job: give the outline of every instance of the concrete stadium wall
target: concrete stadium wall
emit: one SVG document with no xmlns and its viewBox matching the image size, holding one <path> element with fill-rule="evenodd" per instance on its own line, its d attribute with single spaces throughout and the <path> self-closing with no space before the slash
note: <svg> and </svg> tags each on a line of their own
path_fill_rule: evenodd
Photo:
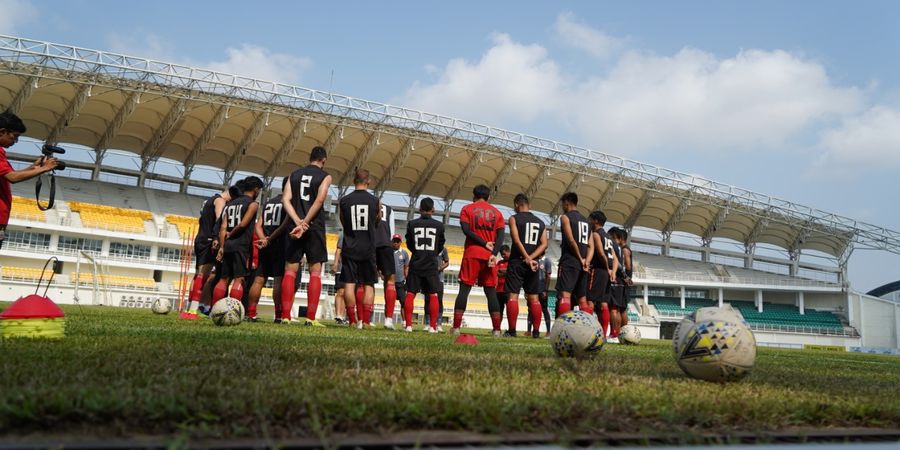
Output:
<svg viewBox="0 0 900 450">
<path fill-rule="evenodd" d="M 860 346 L 874 348 L 900 348 L 900 304 L 887 300 L 854 292 L 848 295 L 849 315 L 851 325 L 857 328 L 862 336 Z"/>
</svg>

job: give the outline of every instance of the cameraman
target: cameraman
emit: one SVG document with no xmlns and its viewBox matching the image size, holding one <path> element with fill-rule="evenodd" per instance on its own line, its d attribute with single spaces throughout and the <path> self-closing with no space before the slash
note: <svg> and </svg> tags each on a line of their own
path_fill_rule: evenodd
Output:
<svg viewBox="0 0 900 450">
<path fill-rule="evenodd" d="M 58 162 L 56 158 L 41 157 L 29 167 L 16 171 L 10 165 L 6 155 L 6 150 L 17 142 L 20 135 L 26 131 L 26 127 L 20 118 L 9 112 L 2 112 L 0 116 L 0 249 L 5 239 L 5 231 L 8 224 L 12 203 L 12 196 L 11 183 L 16 183 L 30 179 L 52 170 L 57 167 Z"/>
</svg>

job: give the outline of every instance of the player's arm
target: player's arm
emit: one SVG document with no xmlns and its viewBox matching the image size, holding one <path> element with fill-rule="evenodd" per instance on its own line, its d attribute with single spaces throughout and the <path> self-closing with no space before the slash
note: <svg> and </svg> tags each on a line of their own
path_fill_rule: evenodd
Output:
<svg viewBox="0 0 900 450">
<path fill-rule="evenodd" d="M 409 256 L 405 251 L 401 249 L 401 251 L 405 256 L 405 261 L 403 265 L 404 280 L 405 279 L 407 279 L 409 270 L 409 260 L 410 260 Z"/>
<path fill-rule="evenodd" d="M 305 216 L 301 221 L 308 226 L 321 210 L 328 193 L 332 180 L 332 176 L 327 175 L 323 180 L 319 188 L 316 199 Z"/>
<path fill-rule="evenodd" d="M 295 226 L 299 226 L 301 222 L 301 219 L 298 214 L 293 205 L 292 201 L 293 197 L 291 183 L 289 179 L 288 183 L 285 183 L 285 187 L 283 192 L 282 199 L 283 210 L 288 216 L 291 220 Z"/>
<path fill-rule="evenodd" d="M 549 289 L 552 273 L 552 262 L 551 264 L 548 257 L 545 261 L 545 286 L 544 284 L 545 295 L 549 295 Z M 547 236 L 549 243 L 549 231 L 545 231 L 545 236 Z"/>
<path fill-rule="evenodd" d="M 623 256 L 625 268 L 625 273 L 626 275 L 624 281 L 629 285 L 632 281 L 632 277 L 627 276 L 628 272 L 633 274 L 633 268 L 632 253 L 630 248 L 623 248 Z"/>
<path fill-rule="evenodd" d="M 530 264 L 531 256 L 527 254 L 524 246 L 521 241 L 518 231 L 514 216 L 509 217 L 509 222 L 510 234 L 512 243 L 526 259 L 526 263 Z"/>
<path fill-rule="evenodd" d="M 502 247 L 505 236 L 505 223 L 502 219 L 498 212 L 497 222 L 495 225 L 495 237 L 493 247 L 493 253 L 496 258 L 499 255 Z"/>
<path fill-rule="evenodd" d="M 261 248 L 265 247 L 268 243 L 268 239 L 265 235 L 262 225 L 262 217 L 259 217 L 256 222 L 254 226 L 254 233 L 257 239 L 256 238 L 255 244 L 257 248 Z"/>
<path fill-rule="evenodd" d="M 17 171 L 13 170 L 7 160 L 2 172 L 1 174 L 5 179 L 11 183 L 17 183 L 28 180 L 50 171 L 57 167 L 59 161 L 55 158 L 47 158 L 43 157 L 38 159 L 28 167 Z"/>
<path fill-rule="evenodd" d="M 580 250 L 571 228 L 571 223 L 567 215 L 562 215 L 560 218 L 563 235 L 564 244 L 569 246 L 569 247 L 575 255 L 578 255 L 579 259 L 583 260 L 585 257 L 581 255 Z"/>
<path fill-rule="evenodd" d="M 223 257 L 224 251 L 224 243 L 226 238 L 227 230 L 227 219 L 221 216 L 219 221 L 220 225 L 218 235 L 218 239 L 214 240 L 214 245 L 218 247 L 217 255 L 216 259 L 221 262 Z"/>
<path fill-rule="evenodd" d="M 610 271 L 610 278 L 611 282 L 615 282 L 617 280 L 616 277 L 618 273 L 619 267 L 619 260 L 617 255 L 614 251 L 613 254 L 613 265 Z"/>
<path fill-rule="evenodd" d="M 282 220 L 279 226 L 266 240 L 270 241 L 276 240 L 288 232 L 289 228 L 291 222 L 287 220 Z"/>
<path fill-rule="evenodd" d="M 449 256 L 447 252 L 445 247 L 440 253 L 442 262 L 439 271 L 442 271 L 446 269 L 450 264 Z"/>
<path fill-rule="evenodd" d="M 224 221 L 222 217 L 226 203 L 225 198 L 219 197 L 214 200 L 213 206 L 214 206 L 215 217 L 219 218 L 220 222 Z M 222 239 L 215 240 L 214 238 L 213 243 L 213 249 L 217 248 L 221 243 Z"/>
<path fill-rule="evenodd" d="M 530 260 L 533 261 L 540 257 L 546 250 L 549 244 L 549 232 L 545 230 L 545 232 L 541 234 L 541 236 L 538 247 L 535 250 L 529 257 Z"/>
<path fill-rule="evenodd" d="M 241 231 L 246 229 L 250 226 L 250 222 L 253 220 L 256 215 L 258 208 L 258 202 L 252 202 L 248 207 L 247 211 L 242 218 L 240 223 L 231 230 L 230 232 L 226 233 L 226 239 L 229 239 L 236 234 Z"/>
<path fill-rule="evenodd" d="M 376 220 L 375 222 L 376 224 L 380 222 L 385 219 L 384 218 L 382 212 L 382 203 L 379 199 L 377 209 Z"/>
<path fill-rule="evenodd" d="M 342 249 L 341 248 L 339 244 L 336 248 L 336 249 L 334 257 L 334 261 L 331 266 L 331 271 L 332 275 L 336 275 L 336 268 L 340 265 Z"/>
</svg>

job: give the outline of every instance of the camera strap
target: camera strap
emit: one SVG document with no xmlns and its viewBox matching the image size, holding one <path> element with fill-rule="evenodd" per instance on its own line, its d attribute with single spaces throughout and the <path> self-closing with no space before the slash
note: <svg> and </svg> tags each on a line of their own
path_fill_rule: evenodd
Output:
<svg viewBox="0 0 900 450">
<path fill-rule="evenodd" d="M 50 186 L 48 202 L 47 206 L 42 206 L 40 199 L 40 194 L 42 187 L 43 181 L 42 183 L 43 176 L 39 176 L 36 181 L 35 186 L 35 197 L 38 208 L 42 211 L 46 211 L 53 208 L 55 200 L 56 183 L 55 182 L 55 175 L 51 171 L 50 176 Z"/>
</svg>

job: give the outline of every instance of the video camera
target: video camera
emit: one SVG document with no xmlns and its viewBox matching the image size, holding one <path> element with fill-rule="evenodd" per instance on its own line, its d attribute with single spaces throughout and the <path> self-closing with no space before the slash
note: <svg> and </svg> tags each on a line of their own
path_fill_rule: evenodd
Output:
<svg viewBox="0 0 900 450">
<path fill-rule="evenodd" d="M 43 144 L 41 151 L 44 157 L 54 157 L 55 154 L 65 154 L 66 150 L 61 147 L 49 144 Z M 60 160 L 57 165 L 56 170 L 65 170 L 66 166 L 65 162 Z"/>
<path fill-rule="evenodd" d="M 50 172 L 50 190 L 47 206 L 42 205 L 40 201 L 40 194 L 43 182 L 42 177 L 38 177 L 35 184 L 35 198 L 37 205 L 40 210 L 45 211 L 53 208 L 55 201 L 55 193 L 56 189 L 55 176 L 55 170 L 66 170 L 66 165 L 64 161 L 59 160 L 54 170 Z M 58 154 L 65 154 L 66 150 L 58 146 L 50 144 L 44 144 L 41 149 L 42 157 L 42 164 L 44 159 L 53 157 Z"/>
</svg>

